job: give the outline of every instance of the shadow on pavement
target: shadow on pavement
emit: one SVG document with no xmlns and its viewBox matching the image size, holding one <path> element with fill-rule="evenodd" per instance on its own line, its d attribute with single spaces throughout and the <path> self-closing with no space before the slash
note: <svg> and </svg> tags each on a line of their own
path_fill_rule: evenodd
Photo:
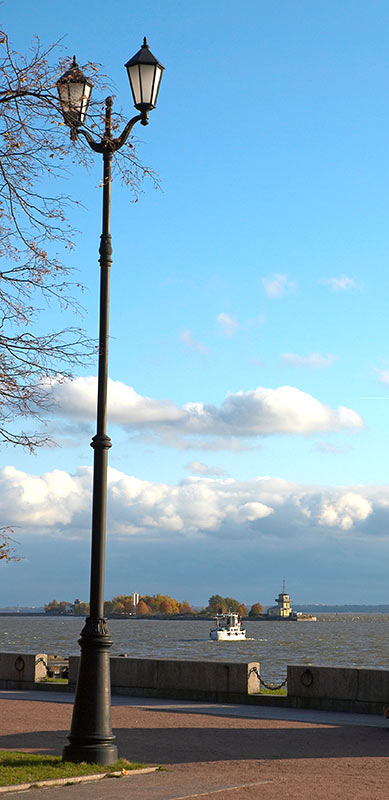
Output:
<svg viewBox="0 0 389 800">
<path fill-rule="evenodd" d="M 131 728 L 115 728 L 114 732 L 120 755 L 133 760 L 164 765 L 182 763 L 230 761 L 302 759 L 389 757 L 389 739 L 386 732 L 376 728 L 328 726 L 284 727 L 280 724 L 277 728 L 269 727 L 244 728 L 237 725 L 229 727 Z M 61 754 L 63 747 L 67 742 L 67 730 L 58 730 L 0 735 L 0 749 L 34 751 L 46 754 Z"/>
</svg>

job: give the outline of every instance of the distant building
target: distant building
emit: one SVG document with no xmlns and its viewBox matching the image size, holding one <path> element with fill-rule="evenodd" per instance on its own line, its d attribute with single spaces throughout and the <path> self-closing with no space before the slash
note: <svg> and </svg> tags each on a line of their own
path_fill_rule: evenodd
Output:
<svg viewBox="0 0 389 800">
<path fill-rule="evenodd" d="M 139 604 L 140 597 L 139 593 L 135 592 L 134 591 L 131 595 L 132 603 L 135 607 Z"/>
<path fill-rule="evenodd" d="M 267 616 L 275 618 L 288 618 L 292 615 L 291 602 L 292 602 L 289 596 L 285 591 L 285 580 L 283 583 L 283 590 L 274 601 L 278 604 L 275 606 L 267 608 Z"/>
<path fill-rule="evenodd" d="M 275 601 L 278 605 L 268 608 L 266 614 L 261 616 L 262 619 L 273 620 L 286 620 L 302 622 L 303 621 L 316 621 L 317 617 L 312 615 L 312 614 L 293 611 L 291 607 L 291 600 L 288 594 L 285 590 L 285 578 L 283 584 L 283 590 L 279 594 Z"/>
</svg>

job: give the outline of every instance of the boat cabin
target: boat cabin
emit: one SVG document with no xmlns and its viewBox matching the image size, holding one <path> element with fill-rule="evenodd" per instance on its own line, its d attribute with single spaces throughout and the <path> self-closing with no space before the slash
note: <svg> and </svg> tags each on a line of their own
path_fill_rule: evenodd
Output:
<svg viewBox="0 0 389 800">
<path fill-rule="evenodd" d="M 239 626 L 239 616 L 237 613 L 229 612 L 225 614 L 218 612 L 217 616 L 215 617 L 216 621 L 216 629 L 225 628 L 234 628 Z"/>
</svg>

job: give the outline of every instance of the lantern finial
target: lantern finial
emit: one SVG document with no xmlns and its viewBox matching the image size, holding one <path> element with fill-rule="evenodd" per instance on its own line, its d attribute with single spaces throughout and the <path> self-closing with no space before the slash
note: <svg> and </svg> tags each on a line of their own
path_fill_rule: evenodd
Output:
<svg viewBox="0 0 389 800">
<path fill-rule="evenodd" d="M 146 35 L 143 40 L 143 42 L 142 49 L 146 48 L 149 49 L 149 44 L 148 46 Z"/>
</svg>

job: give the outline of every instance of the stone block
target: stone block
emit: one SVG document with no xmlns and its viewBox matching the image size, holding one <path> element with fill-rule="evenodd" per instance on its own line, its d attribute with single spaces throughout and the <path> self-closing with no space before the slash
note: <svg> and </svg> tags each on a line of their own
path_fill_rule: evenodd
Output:
<svg viewBox="0 0 389 800">
<path fill-rule="evenodd" d="M 80 660 L 80 656 L 69 656 L 69 675 L 68 680 L 70 685 L 74 686 L 76 684 L 77 680 Z"/>
<path fill-rule="evenodd" d="M 255 694 L 260 692 L 261 687 L 259 678 L 260 674 L 260 662 L 250 662 L 246 665 L 247 667 L 247 690 L 248 694 Z"/>
<path fill-rule="evenodd" d="M 155 659 L 136 659 L 125 657 L 116 657 L 114 656 L 110 658 L 111 677 L 111 685 L 116 687 L 126 687 L 130 686 L 140 688 L 150 687 L 153 688 L 158 688 L 158 667 L 159 661 Z"/>
<path fill-rule="evenodd" d="M 199 692 L 252 693 L 259 691 L 259 682 L 255 670 L 259 672 L 260 666 L 259 662 L 239 663 L 211 662 L 180 660 L 140 659 L 116 656 L 111 656 L 110 661 L 112 690 L 136 689 L 162 691 L 186 690 Z M 70 656 L 69 661 L 69 684 L 75 685 L 77 679 L 79 664 L 79 656 Z"/>
<path fill-rule="evenodd" d="M 113 687 L 125 687 L 161 689 L 188 689 L 207 692 L 212 691 L 248 693 L 249 673 L 253 665 L 259 670 L 259 664 L 207 662 L 201 662 L 186 660 L 135 659 L 120 657 L 111 657 L 111 682 Z M 255 686 L 255 682 L 250 675 L 251 686 Z"/>
<path fill-rule="evenodd" d="M 377 702 L 389 705 L 389 670 L 372 669 L 358 668 L 359 682 L 358 695 L 357 699 L 361 702 Z"/>
<path fill-rule="evenodd" d="M 33 683 L 46 676 L 46 672 L 47 654 L 4 653 L 0 653 L 0 681 L 12 681 L 21 685 L 27 683 Z"/>
<path fill-rule="evenodd" d="M 287 679 L 288 695 L 296 697 L 313 698 L 330 698 L 333 700 L 349 700 L 356 701 L 358 693 L 358 670 L 355 668 L 350 668 L 318 666 L 296 665 L 288 665 L 287 670 Z"/>
</svg>

